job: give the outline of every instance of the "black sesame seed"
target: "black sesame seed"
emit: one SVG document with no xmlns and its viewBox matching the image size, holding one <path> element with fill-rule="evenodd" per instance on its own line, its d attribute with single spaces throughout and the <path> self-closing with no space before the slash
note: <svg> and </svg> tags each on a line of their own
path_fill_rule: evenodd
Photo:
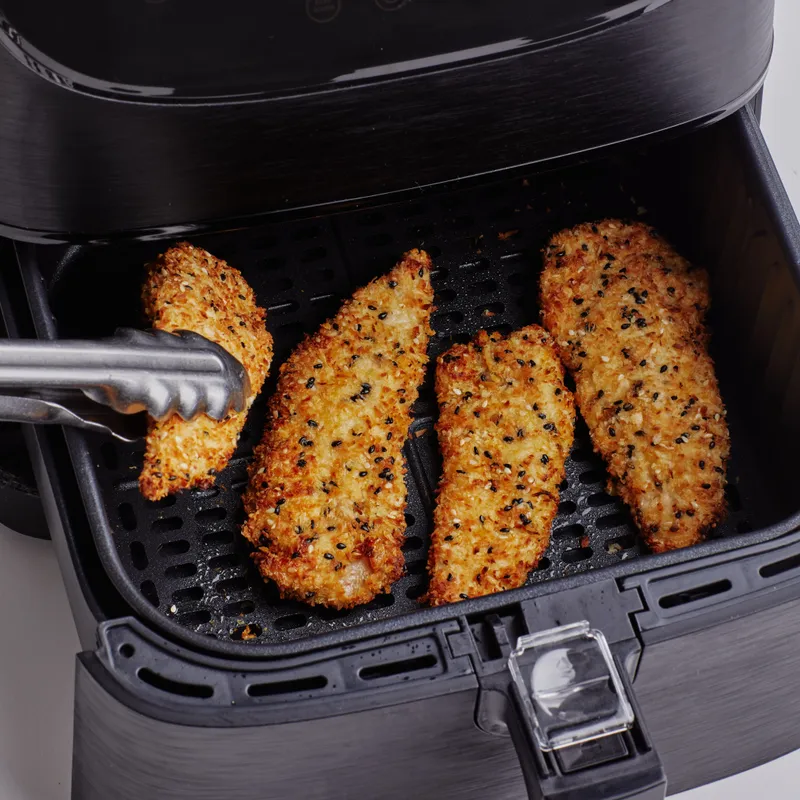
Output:
<svg viewBox="0 0 800 800">
<path fill-rule="evenodd" d="M 387 440 L 391 440 L 393 435 L 391 431 L 387 434 L 386 438 Z"/>
<path fill-rule="evenodd" d="M 332 560 L 334 559 L 334 555 L 331 553 L 325 553 L 324 556 L 324 558 L 328 560 Z"/>
<path fill-rule="evenodd" d="M 597 394 L 597 399 L 599 399 L 603 397 L 604 395 L 604 390 L 599 390 Z"/>
<path fill-rule="evenodd" d="M 642 367 L 646 366 L 647 363 L 646 360 L 642 359 L 644 360 L 640 361 L 639 366 Z"/>
<path fill-rule="evenodd" d="M 699 463 L 700 470 L 705 469 L 705 462 L 704 460 L 700 460 Z"/>
<path fill-rule="evenodd" d="M 342 444 L 342 440 L 333 440 L 331 443 L 331 447 L 335 448 L 341 445 Z"/>
<path fill-rule="evenodd" d="M 460 593 L 459 596 L 462 599 L 468 599 L 469 596 L 465 593 Z"/>
<path fill-rule="evenodd" d="M 659 396 L 659 392 L 655 392 L 653 395 L 653 400 L 657 400 Z"/>
<path fill-rule="evenodd" d="M 393 280 L 390 280 L 388 284 L 389 288 L 396 288 L 397 284 L 397 282 Z"/>
<path fill-rule="evenodd" d="M 314 420 L 313 419 L 309 419 L 308 421 L 307 419 L 307 423 L 310 427 L 314 427 L 314 428 L 318 427 L 318 423 Z"/>
<path fill-rule="evenodd" d="M 452 536 L 454 535 L 448 535 L 444 537 L 445 542 L 446 541 L 452 541 L 454 537 Z"/>
<path fill-rule="evenodd" d="M 514 441 L 514 438 L 510 436 L 506 436 L 502 438 L 504 442 L 510 443 Z"/>
<path fill-rule="evenodd" d="M 303 468 L 301 467 L 305 467 L 307 462 L 303 459 L 301 459 L 297 461 L 297 466 Z"/>
<path fill-rule="evenodd" d="M 628 411 L 632 410 L 633 408 L 633 404 L 629 403 L 625 403 L 623 406 L 623 410 Z"/>
<path fill-rule="evenodd" d="M 693 425 L 692 427 L 691 425 L 691 430 L 696 431 L 700 430 L 701 429 L 699 425 Z"/>
<path fill-rule="evenodd" d="M 709 449 L 712 449 L 712 451 L 715 447 L 716 446 L 715 441 L 712 440 L 709 445 Z"/>
<path fill-rule="evenodd" d="M 545 454 L 543 454 L 540 459 L 542 464 L 547 464 L 549 461 L 549 457 Z"/>
<path fill-rule="evenodd" d="M 577 305 L 579 305 L 583 304 L 584 300 L 581 298 L 573 298 L 573 302 Z"/>
<path fill-rule="evenodd" d="M 379 320 L 383 320 L 388 316 L 388 312 L 381 312 L 378 316 Z"/>
<path fill-rule="evenodd" d="M 359 474 L 359 477 L 364 477 L 368 474 L 367 471 L 361 471 L 357 474 Z"/>
<path fill-rule="evenodd" d="M 314 444 L 313 440 L 308 439 L 304 436 L 300 436 L 299 442 L 302 446 L 306 447 L 310 447 Z"/>
<path fill-rule="evenodd" d="M 629 323 L 624 323 L 621 327 L 622 330 L 625 330 L 631 327 Z"/>
<path fill-rule="evenodd" d="M 552 423 L 547 423 L 542 427 L 546 430 L 551 431 L 555 429 L 555 425 Z"/>
<path fill-rule="evenodd" d="M 703 483 L 702 485 L 701 483 L 701 487 L 706 490 L 711 488 L 711 484 L 707 483 Z"/>
<path fill-rule="evenodd" d="M 306 388 L 310 388 L 309 389 L 313 387 L 315 383 L 315 379 L 316 378 L 312 377 L 307 380 L 306 384 Z"/>
<path fill-rule="evenodd" d="M 368 309 L 372 311 L 374 311 L 378 309 L 373 305 L 368 305 Z"/>
<path fill-rule="evenodd" d="M 360 394 L 365 395 L 370 393 L 371 391 L 371 387 L 368 383 L 363 383 L 360 392 Z"/>
<path fill-rule="evenodd" d="M 608 430 L 609 435 L 613 437 L 617 436 L 616 435 L 616 432 L 614 428 L 612 427 L 611 426 Z"/>
</svg>

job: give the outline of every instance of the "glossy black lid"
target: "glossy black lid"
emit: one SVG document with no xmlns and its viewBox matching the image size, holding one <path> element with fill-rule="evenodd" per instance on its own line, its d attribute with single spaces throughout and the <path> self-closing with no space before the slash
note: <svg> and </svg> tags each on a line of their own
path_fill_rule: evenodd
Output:
<svg viewBox="0 0 800 800">
<path fill-rule="evenodd" d="M 79 0 L 65 4 L 58 0 L 4 0 L 5 45 L 24 62 L 35 62 L 43 72 L 79 91 L 130 100 L 199 102 L 262 98 L 288 93 L 318 91 L 524 52 L 534 47 L 594 31 L 663 5 L 667 0 L 504 0 L 488 5 L 485 0 L 241 0 L 225 5 L 216 0 Z"/>
<path fill-rule="evenodd" d="M 773 0 L 459 0 L 241 0 L 221 5 L 202 0 L 82 0 L 66 4 L 50 0 L 0 0 L 0 231 L 22 239 L 101 240 L 116 236 L 183 235 L 198 227 L 233 226 L 254 215 L 310 214 L 322 207 L 370 203 L 433 186 L 587 152 L 624 141 L 706 124 L 743 105 L 761 85 L 771 52 Z"/>
</svg>

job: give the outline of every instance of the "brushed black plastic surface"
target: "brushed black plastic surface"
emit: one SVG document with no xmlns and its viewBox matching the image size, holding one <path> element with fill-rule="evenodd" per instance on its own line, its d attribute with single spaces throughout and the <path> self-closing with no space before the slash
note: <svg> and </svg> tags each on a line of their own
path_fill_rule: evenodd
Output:
<svg viewBox="0 0 800 800">
<path fill-rule="evenodd" d="M 372 82 L 352 88 L 243 104 L 155 105 L 115 102 L 74 92 L 38 75 L 0 47 L 0 105 L 4 109 L 0 134 L 0 227 L 13 237 L 75 239 L 182 229 L 260 214 L 296 213 L 321 204 L 349 203 L 545 160 L 716 118 L 745 103 L 763 81 L 772 46 L 772 0 L 673 0 L 591 35 L 533 51 L 413 76 Z M 174 46 L 192 47 L 189 36 Z"/>
</svg>

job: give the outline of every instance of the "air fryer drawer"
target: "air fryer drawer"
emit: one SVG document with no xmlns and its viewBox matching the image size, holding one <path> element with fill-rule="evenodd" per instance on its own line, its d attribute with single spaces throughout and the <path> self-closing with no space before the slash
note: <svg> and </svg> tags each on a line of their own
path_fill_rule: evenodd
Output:
<svg viewBox="0 0 800 800">
<path fill-rule="evenodd" d="M 722 639 L 731 619 L 738 617 L 736 637 L 747 636 L 747 615 L 800 596 L 800 559 L 784 564 L 800 534 L 797 452 L 800 436 L 800 231 L 749 109 L 669 144 L 638 147 L 602 160 L 505 182 L 314 220 L 192 237 L 196 242 L 240 267 L 268 309 L 279 362 L 306 330 L 313 329 L 352 288 L 388 267 L 407 248 L 422 245 L 435 257 L 437 351 L 485 326 L 516 327 L 536 320 L 539 251 L 550 234 L 577 221 L 616 215 L 641 217 L 651 222 L 693 261 L 707 265 L 712 277 L 712 349 L 729 414 L 733 446 L 729 519 L 709 541 L 689 550 L 657 556 L 644 552 L 624 508 L 605 495 L 602 467 L 579 428 L 548 563 L 520 590 L 438 609 L 418 607 L 436 467 L 431 421 L 434 409 L 429 385 L 423 389 L 410 446 L 408 574 L 389 597 L 364 609 L 333 614 L 280 600 L 253 574 L 237 531 L 246 458 L 264 420 L 256 411 L 235 460 L 219 480 L 218 492 L 189 493 L 152 507 L 140 500 L 135 480 L 141 453 L 75 432 L 38 429 L 32 437 L 53 536 L 65 543 L 62 570 L 99 622 L 101 647 L 87 640 L 79 686 L 75 781 L 87 798 L 140 796 L 150 773 L 176 778 L 175 798 L 196 762 L 213 765 L 201 778 L 210 796 L 226 795 L 232 784 L 214 783 L 228 739 L 249 771 L 236 796 L 318 797 L 351 796 L 368 785 L 370 795 L 388 798 L 424 793 L 413 770 L 394 769 L 404 763 L 403 741 L 375 735 L 351 749 L 332 737 L 315 741 L 315 757 L 337 764 L 335 785 L 304 767 L 309 754 L 297 748 L 301 784 L 271 767 L 270 754 L 236 732 L 243 726 L 277 726 L 293 718 L 292 737 L 312 728 L 316 718 L 344 715 L 357 727 L 359 715 L 386 710 L 411 698 L 424 737 L 435 743 L 454 721 L 435 720 L 437 704 L 423 699 L 457 693 L 473 710 L 482 663 L 499 657 L 478 647 L 455 654 L 453 642 L 470 642 L 490 614 L 500 614 L 516 635 L 536 626 L 536 605 L 602 581 L 638 602 L 625 664 L 638 672 L 635 687 L 674 791 L 752 766 L 768 756 L 749 736 L 731 741 L 726 733 L 740 726 L 739 707 L 720 700 L 745 658 L 735 647 L 722 662 L 700 644 L 692 649 L 691 673 L 714 667 L 716 681 L 686 682 L 675 665 L 668 691 L 658 663 L 679 664 L 684 639 L 712 626 Z M 9 277 L 3 314 L 24 317 L 23 290 L 39 337 L 102 336 L 118 325 L 139 323 L 137 301 L 142 264 L 167 243 L 147 241 L 96 247 L 18 246 L 20 277 Z M 474 715 L 463 711 L 463 724 L 476 742 L 484 737 L 493 769 L 472 753 L 448 752 L 447 784 L 429 780 L 435 796 L 524 796 L 511 743 L 472 728 Z M 380 687 L 333 681 L 327 671 L 354 649 L 388 647 L 399 635 L 414 643 L 422 635 L 431 644 L 424 665 L 382 674 Z M 781 642 L 782 659 L 762 662 L 757 701 L 773 721 L 789 718 L 782 666 L 800 646 L 793 614 L 781 614 L 781 629 L 759 628 L 760 653 Z M 127 739 L 145 784 L 129 776 L 122 787 L 94 715 L 106 703 L 138 718 L 145 735 Z M 214 737 L 198 733 L 191 748 L 170 748 L 169 764 L 159 758 L 172 735 L 163 714 L 184 725 L 215 729 Z M 282 664 L 289 664 L 301 681 L 279 692 L 248 693 Z M 791 725 L 775 745 L 776 752 L 800 746 L 800 734 Z M 258 635 L 242 641 L 243 625 Z"/>
</svg>

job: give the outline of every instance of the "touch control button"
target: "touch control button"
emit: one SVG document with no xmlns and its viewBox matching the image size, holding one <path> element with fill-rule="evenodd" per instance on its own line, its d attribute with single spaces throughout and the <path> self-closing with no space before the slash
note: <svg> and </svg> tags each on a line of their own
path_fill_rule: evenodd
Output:
<svg viewBox="0 0 800 800">
<path fill-rule="evenodd" d="M 308 17 L 313 21 L 319 23 L 327 23 L 333 21 L 339 14 L 341 10 L 341 0 L 306 0 L 306 12 Z"/>
</svg>

